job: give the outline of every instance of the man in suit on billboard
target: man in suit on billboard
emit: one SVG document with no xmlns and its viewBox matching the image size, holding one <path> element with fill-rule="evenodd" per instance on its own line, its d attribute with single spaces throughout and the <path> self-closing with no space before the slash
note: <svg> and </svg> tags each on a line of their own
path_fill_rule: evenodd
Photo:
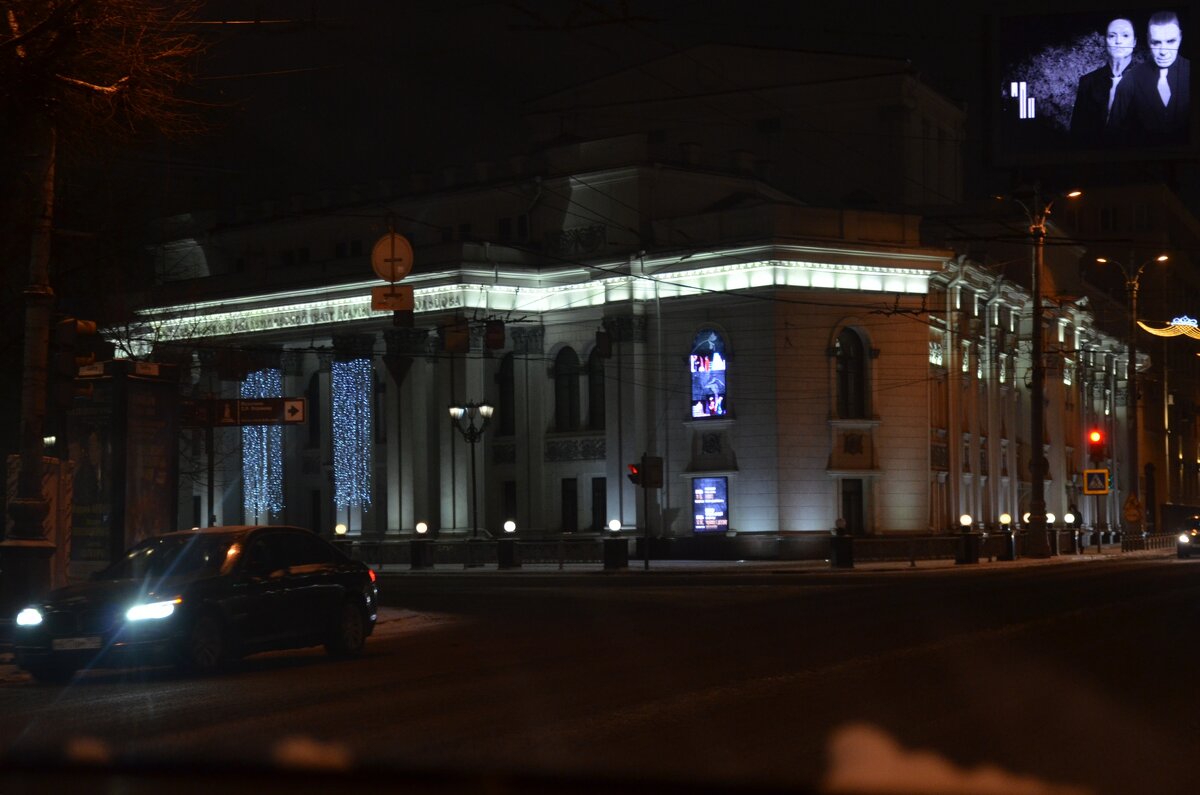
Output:
<svg viewBox="0 0 1200 795">
<path fill-rule="evenodd" d="M 1127 143 L 1137 146 L 1179 145 L 1188 143 L 1190 119 L 1190 60 L 1179 55 L 1182 37 L 1178 16 L 1171 10 L 1151 15 L 1148 26 L 1148 42 L 1152 59 L 1131 71 L 1126 79 L 1128 86 L 1117 92 L 1112 112 L 1123 114 L 1128 132 Z"/>
<path fill-rule="evenodd" d="M 1095 146 L 1119 140 L 1124 136 L 1123 119 L 1112 112 L 1118 87 L 1127 75 L 1137 41 L 1132 21 L 1118 17 L 1110 22 L 1106 31 L 1106 64 L 1082 76 L 1079 81 L 1070 126 L 1071 137 L 1078 145 Z"/>
</svg>

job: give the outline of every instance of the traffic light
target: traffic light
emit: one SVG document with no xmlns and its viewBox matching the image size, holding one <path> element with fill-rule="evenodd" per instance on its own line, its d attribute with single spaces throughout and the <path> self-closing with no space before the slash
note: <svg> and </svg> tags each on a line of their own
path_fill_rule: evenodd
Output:
<svg viewBox="0 0 1200 795">
<path fill-rule="evenodd" d="M 1087 438 L 1089 455 L 1095 461 L 1100 461 L 1107 458 L 1107 447 L 1105 434 L 1101 429 L 1093 428 L 1088 433 Z"/>
<path fill-rule="evenodd" d="M 663 483 L 663 458 L 655 456 L 643 455 L 639 464 L 629 464 L 627 476 L 632 483 L 646 489 L 652 489 L 661 488 Z"/>
<path fill-rule="evenodd" d="M 90 397 L 92 393 L 92 384 L 78 381 L 79 369 L 95 362 L 98 343 L 97 325 L 94 321 L 71 318 L 63 318 L 56 323 L 51 344 L 51 376 L 49 388 L 51 403 L 58 408 L 68 408 L 76 397 Z"/>
</svg>

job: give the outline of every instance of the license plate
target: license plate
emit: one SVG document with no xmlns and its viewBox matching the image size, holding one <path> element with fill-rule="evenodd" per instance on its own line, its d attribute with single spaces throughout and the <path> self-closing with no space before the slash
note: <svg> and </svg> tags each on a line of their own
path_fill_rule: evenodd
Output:
<svg viewBox="0 0 1200 795">
<path fill-rule="evenodd" d="M 56 651 L 75 650 L 98 649 L 101 647 L 101 638 L 97 636 L 92 636 L 88 637 L 62 638 L 52 640 L 52 649 Z"/>
</svg>

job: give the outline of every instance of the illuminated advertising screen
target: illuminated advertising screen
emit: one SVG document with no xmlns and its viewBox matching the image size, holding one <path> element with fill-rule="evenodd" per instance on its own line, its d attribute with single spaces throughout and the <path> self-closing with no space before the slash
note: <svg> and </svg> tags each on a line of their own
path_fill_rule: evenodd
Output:
<svg viewBox="0 0 1200 795">
<path fill-rule="evenodd" d="M 689 359 L 691 383 L 691 417 L 697 418 L 725 416 L 729 413 L 726 392 L 727 361 L 721 336 L 713 330 L 704 330 L 695 338 Z"/>
<path fill-rule="evenodd" d="M 1113 159 L 1166 159 L 1194 154 L 1198 140 L 1190 65 L 1193 36 L 1200 42 L 1200 31 L 1190 31 L 1196 17 L 1187 3 L 1170 5 L 1073 13 L 997 17 L 993 22 L 993 65 L 989 93 L 996 101 L 993 107 L 994 150 L 1000 161 L 1042 163 Z"/>
<path fill-rule="evenodd" d="M 725 533 L 728 529 L 727 478 L 723 477 L 693 478 L 693 508 L 694 524 L 693 529 L 695 533 Z"/>
</svg>

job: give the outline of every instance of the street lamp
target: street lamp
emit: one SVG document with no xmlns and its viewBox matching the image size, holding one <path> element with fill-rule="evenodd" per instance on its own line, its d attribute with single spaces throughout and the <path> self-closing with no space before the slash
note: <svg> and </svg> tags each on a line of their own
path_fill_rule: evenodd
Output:
<svg viewBox="0 0 1200 795">
<path fill-rule="evenodd" d="M 474 403 L 469 402 L 459 405 L 452 405 L 447 409 L 453 426 L 470 446 L 471 456 L 472 514 L 472 538 L 478 538 L 478 489 L 476 479 L 476 445 L 481 439 L 494 412 L 494 407 L 486 403 Z"/>
<path fill-rule="evenodd" d="M 1095 261 L 1101 264 L 1111 263 L 1117 266 L 1124 276 L 1129 305 L 1129 315 L 1127 377 L 1128 470 L 1127 481 L 1128 495 L 1127 502 L 1139 518 L 1137 522 L 1131 522 L 1123 515 L 1126 528 L 1123 545 L 1132 545 L 1134 530 L 1140 530 L 1141 512 L 1137 495 L 1139 490 L 1139 442 L 1138 397 L 1136 359 L 1136 345 L 1137 299 L 1140 279 L 1146 267 L 1153 262 L 1166 262 L 1170 258 L 1165 253 L 1146 261 L 1131 272 L 1122 262 L 1098 256 Z"/>
<path fill-rule="evenodd" d="M 1042 197 L 1039 186 L 1034 186 L 1028 204 L 1020 199 L 1014 199 L 1026 213 L 1032 245 L 1031 320 L 1032 377 L 1031 381 L 1030 438 L 1032 453 L 1030 463 L 1031 495 L 1025 554 L 1030 557 L 1048 557 L 1052 554 L 1048 536 L 1045 496 L 1045 482 L 1048 465 L 1044 449 L 1044 410 L 1045 376 L 1042 284 L 1046 227 L 1046 219 L 1051 213 L 1054 197 L 1046 200 Z M 1083 192 L 1076 190 L 1063 194 L 1068 198 L 1078 198 Z"/>
</svg>

